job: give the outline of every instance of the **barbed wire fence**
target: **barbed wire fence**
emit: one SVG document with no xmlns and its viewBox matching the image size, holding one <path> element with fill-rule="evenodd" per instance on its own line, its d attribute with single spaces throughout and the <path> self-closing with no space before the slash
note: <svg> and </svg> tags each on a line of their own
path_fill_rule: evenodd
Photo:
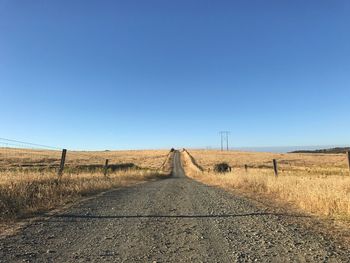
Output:
<svg viewBox="0 0 350 263">
<path fill-rule="evenodd" d="M 269 171 L 276 177 L 280 175 L 284 176 L 295 175 L 306 175 L 304 174 L 323 176 L 350 176 L 350 153 L 347 146 L 343 149 L 335 154 L 333 153 L 312 153 L 268 153 L 269 155 L 263 159 L 251 157 L 245 160 L 237 160 L 228 158 L 229 154 L 228 152 L 220 153 L 222 152 L 216 154 L 221 157 L 213 161 L 213 159 L 207 158 L 206 168 L 205 170 L 207 173 L 216 172 L 215 166 L 228 167 L 222 170 L 227 173 L 234 169 L 243 169 L 247 175 L 249 171 L 259 170 L 260 171 L 264 170 Z M 299 155 L 298 157 L 290 158 L 286 157 L 289 155 Z M 206 162 L 202 159 L 205 157 L 201 157 L 204 164 Z M 307 158 L 312 156 L 313 159 Z M 335 155 L 336 159 L 332 159 Z"/>
<path fill-rule="evenodd" d="M 6 171 L 42 171 L 47 171 L 56 173 L 59 179 L 62 177 L 63 173 L 73 174 L 77 174 L 85 172 L 93 173 L 94 172 L 101 172 L 106 176 L 108 175 L 108 171 L 114 171 L 122 169 L 140 168 L 132 163 L 111 163 L 117 161 L 114 156 L 110 154 L 108 150 L 104 151 L 79 151 L 66 149 L 62 147 L 51 146 L 29 142 L 22 141 L 4 138 L 0 138 L 0 173 Z"/>
<path fill-rule="evenodd" d="M 30 170 L 39 169 L 56 169 L 59 165 L 61 154 L 62 148 L 44 145 L 21 141 L 3 138 L 0 138 L 0 170 L 23 169 L 32 169 Z"/>
<path fill-rule="evenodd" d="M 106 177 L 109 170 L 113 171 L 119 169 L 135 168 L 136 167 L 133 163 L 116 164 L 112 164 L 113 158 L 107 151 L 78 151 L 63 149 L 63 147 L 50 146 L 46 145 L 4 138 L 0 138 L 0 173 L 4 171 L 48 171 L 57 173 L 58 178 L 62 177 L 63 173 L 78 174 L 82 172 L 103 172 Z M 262 163 L 259 165 L 256 163 L 253 165 L 246 163 L 244 166 L 245 172 L 252 168 L 261 168 L 272 169 L 276 177 L 284 170 L 283 165 L 289 164 L 286 161 L 278 159 L 274 159 L 270 161 Z M 348 151 L 345 159 L 346 159 L 348 170 L 350 170 L 350 155 Z M 345 170 L 342 174 L 348 174 Z"/>
<path fill-rule="evenodd" d="M 47 171 L 56 172 L 59 178 L 63 175 L 63 171 L 71 173 L 78 173 L 84 171 L 88 171 L 90 172 L 103 170 L 107 176 L 108 162 L 100 153 L 95 152 L 73 151 L 68 150 L 61 147 L 51 146 L 16 140 L 4 138 L 0 138 L 0 171 Z"/>
</svg>

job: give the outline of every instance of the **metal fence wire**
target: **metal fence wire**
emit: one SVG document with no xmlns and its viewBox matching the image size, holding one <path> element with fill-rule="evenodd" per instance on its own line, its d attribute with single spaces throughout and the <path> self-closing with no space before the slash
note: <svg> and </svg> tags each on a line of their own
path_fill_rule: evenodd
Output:
<svg viewBox="0 0 350 263">
<path fill-rule="evenodd" d="M 61 157 L 61 148 L 57 147 L 43 145 L 20 141 L 2 138 L 0 138 L 0 170 L 19 169 L 58 169 Z"/>
<path fill-rule="evenodd" d="M 66 150 L 61 147 L 57 147 L 9 139 L 4 138 L 0 138 L 0 173 L 4 171 L 38 171 L 42 172 L 45 171 L 56 172 L 58 176 L 62 176 L 63 172 L 67 173 L 96 172 L 102 172 L 106 175 L 107 169 L 112 171 L 116 170 L 134 168 L 139 168 L 133 163 L 121 163 L 117 156 L 109 151 L 82 151 Z M 62 159 L 64 150 L 65 151 L 64 158 Z"/>
</svg>

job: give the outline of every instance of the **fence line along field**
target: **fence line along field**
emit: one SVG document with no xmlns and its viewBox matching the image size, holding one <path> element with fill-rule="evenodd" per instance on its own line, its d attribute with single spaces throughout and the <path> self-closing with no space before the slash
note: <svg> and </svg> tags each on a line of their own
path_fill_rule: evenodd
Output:
<svg viewBox="0 0 350 263">
<path fill-rule="evenodd" d="M 204 172 L 194 169 L 190 159 L 186 154 L 183 154 L 184 161 L 187 174 L 193 178 L 207 184 L 214 185 L 228 189 L 235 189 L 244 192 L 253 197 L 259 197 L 264 196 L 272 200 L 276 200 L 291 203 L 308 212 L 323 216 L 350 220 L 350 177 L 346 154 L 283 154 L 248 152 L 227 152 L 204 150 L 189 150 L 190 153 L 196 161 L 204 170 Z M 220 174 L 213 171 L 214 165 L 221 162 L 227 162 L 232 168 L 232 172 Z M 272 163 L 273 158 L 278 161 L 279 176 L 275 178 Z M 245 170 L 245 164 L 249 166 Z"/>
<path fill-rule="evenodd" d="M 82 165 L 103 164 L 106 159 L 109 159 L 109 163 L 119 164 L 124 163 L 132 163 L 137 166 L 152 169 L 158 169 L 164 161 L 164 159 L 168 153 L 168 150 L 136 150 L 114 151 L 67 151 L 66 165 Z M 0 169 L 9 168 L 29 168 L 50 167 L 54 167 L 59 165 L 61 157 L 61 150 L 13 148 L 0 147 Z"/>
<path fill-rule="evenodd" d="M 67 151 L 66 163 L 62 177 L 58 180 L 58 169 L 61 157 L 61 151 L 48 149 L 32 149 L 1 147 L 0 152 L 0 219 L 7 220 L 29 215 L 39 211 L 44 211 L 73 200 L 81 196 L 154 178 L 164 177 L 170 173 L 171 157 L 168 150 L 110 151 Z M 109 160 L 108 172 L 107 177 L 104 170 L 105 160 Z"/>
<path fill-rule="evenodd" d="M 246 164 L 250 170 L 256 170 L 261 171 L 265 169 L 273 172 L 272 168 L 273 168 L 272 160 L 276 158 L 280 173 L 284 174 L 303 175 L 307 174 L 320 176 L 321 175 L 350 175 L 347 158 L 346 154 L 313 154 L 285 153 L 251 152 L 229 151 L 203 150 L 191 150 L 190 152 L 194 158 L 198 161 L 203 168 L 207 170 L 213 168 L 216 163 L 223 162 L 227 162 L 231 167 L 238 168 L 243 168 Z"/>
</svg>

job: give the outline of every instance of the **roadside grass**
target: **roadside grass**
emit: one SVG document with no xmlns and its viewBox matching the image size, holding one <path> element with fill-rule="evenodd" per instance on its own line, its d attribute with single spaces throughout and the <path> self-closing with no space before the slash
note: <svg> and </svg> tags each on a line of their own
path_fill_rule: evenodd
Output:
<svg viewBox="0 0 350 263">
<path fill-rule="evenodd" d="M 73 201 L 83 196 L 89 195 L 110 189 L 125 186 L 155 178 L 166 177 L 167 174 L 159 171 L 147 170 L 141 170 L 129 169 L 109 173 L 107 178 L 101 172 L 91 173 L 65 174 L 59 182 L 56 173 L 30 173 L 26 172 L 22 173 L 14 172 L 9 171 L 1 174 L 2 180 L 0 186 L 0 218 L 4 220 L 18 218 L 30 215 L 34 213 L 51 209 L 68 202 Z"/>
<path fill-rule="evenodd" d="M 308 165 L 304 167 L 300 165 L 296 167 L 287 169 L 281 170 L 280 175 L 276 178 L 271 168 L 254 168 L 250 167 L 247 172 L 241 167 L 233 167 L 232 172 L 223 174 L 215 173 L 211 171 L 200 172 L 190 164 L 190 160 L 184 153 L 182 156 L 187 175 L 206 184 L 221 187 L 229 190 L 236 189 L 247 194 L 252 197 L 263 197 L 279 203 L 283 202 L 290 203 L 303 210 L 312 213 L 316 215 L 345 220 L 350 220 L 350 177 L 345 165 L 341 162 L 343 157 L 341 156 L 329 156 L 330 160 L 326 161 L 319 165 L 319 157 L 309 156 L 306 158 Z M 208 169 L 208 161 L 203 162 L 197 162 Z M 250 159 L 250 164 L 252 167 L 255 159 Z M 218 157 L 212 157 L 209 159 L 217 161 Z M 192 156 L 198 155 L 198 152 L 194 152 Z M 322 156 L 324 160 L 328 156 Z M 230 157 L 223 160 L 228 161 Z M 328 165 L 332 162 L 334 166 Z M 235 152 L 235 157 L 239 154 Z M 314 164 L 310 161 L 314 159 Z M 260 160 L 265 157 L 263 155 Z M 259 160 L 255 160 L 256 164 Z M 203 155 L 200 160 L 203 160 Z M 303 161 L 299 160 L 299 163 Z"/>
<path fill-rule="evenodd" d="M 87 165 L 104 165 L 105 160 L 108 159 L 110 164 L 120 164 L 131 163 L 139 167 L 146 167 L 152 169 L 157 169 L 161 166 L 168 154 L 169 150 L 134 150 L 112 151 L 73 151 L 67 150 L 66 163 L 67 166 Z M 58 167 L 61 156 L 61 151 L 57 150 L 25 149 L 13 148 L 0 148 L 0 168 L 39 168 Z"/>
<path fill-rule="evenodd" d="M 57 170 L 57 166 L 52 166 L 52 152 L 48 151 L 31 151 L 15 149 L 10 149 L 9 159 L 3 158 L 0 167 L 0 221 L 6 222 L 14 220 L 52 209 L 82 197 L 118 187 L 128 186 L 136 183 L 158 178 L 165 178 L 170 174 L 172 167 L 172 154 L 168 154 L 168 151 L 137 151 L 107 152 L 75 152 L 69 156 L 67 153 L 67 164 L 62 177 L 58 181 Z M 114 161 L 109 167 L 107 176 L 104 175 L 104 168 L 100 161 L 104 158 Z M 24 162 L 26 166 L 21 166 Z"/>
</svg>

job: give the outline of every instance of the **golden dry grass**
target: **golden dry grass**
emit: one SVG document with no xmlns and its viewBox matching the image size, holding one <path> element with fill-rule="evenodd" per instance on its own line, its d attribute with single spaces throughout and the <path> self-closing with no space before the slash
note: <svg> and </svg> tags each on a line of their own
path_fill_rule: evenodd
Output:
<svg viewBox="0 0 350 263">
<path fill-rule="evenodd" d="M 136 165 L 144 168 L 157 169 L 162 165 L 169 151 L 167 150 L 136 150 L 114 151 L 67 151 L 66 162 L 67 166 L 76 165 L 81 165 L 104 164 L 105 160 L 108 159 L 110 164 L 134 163 Z M 6 168 L 22 166 L 28 167 L 57 165 L 60 163 L 61 151 L 49 150 L 19 149 L 17 148 L 0 148 L 0 168 Z"/>
<path fill-rule="evenodd" d="M 223 153 L 216 151 L 190 151 L 200 165 L 207 169 L 212 167 L 215 163 L 223 161 L 230 163 L 233 167 L 232 173 L 220 174 L 206 171 L 202 173 L 194 170 L 188 164 L 190 160 L 183 153 L 183 160 L 187 174 L 191 177 L 204 183 L 228 189 L 235 189 L 247 193 L 252 197 L 257 196 L 263 196 L 272 200 L 280 200 L 285 203 L 290 203 L 308 212 L 318 215 L 349 220 L 350 218 L 350 177 L 347 167 L 345 155 L 335 155 L 293 154 L 255 153 L 237 152 L 227 152 Z M 281 172 L 277 179 L 273 173 L 271 161 L 274 158 L 285 161 L 280 166 Z M 246 163 L 250 165 L 247 173 L 243 167 Z M 266 167 L 271 165 L 271 169 Z"/>
<path fill-rule="evenodd" d="M 37 172 L 14 172 L 9 171 L 1 174 L 2 178 L 2 183 L 0 186 L 0 217 L 5 218 L 12 218 L 30 214 L 34 212 L 50 209 L 82 196 L 113 188 L 127 185 L 166 175 L 159 172 L 148 170 L 125 170 L 112 173 L 106 177 L 101 173 L 85 173 L 65 175 L 59 183 L 56 179 L 56 173 L 51 173 L 46 172 L 42 174 Z"/>
<path fill-rule="evenodd" d="M 0 218 L 5 219 L 12 219 L 31 214 L 35 212 L 47 210 L 76 199 L 84 195 L 95 193 L 109 189 L 124 186 L 154 178 L 164 177 L 168 175 L 171 168 L 172 160 L 172 156 L 168 155 L 168 151 L 140 151 L 86 152 L 67 152 L 67 161 L 68 165 L 82 165 L 101 164 L 101 161 L 108 158 L 112 164 L 130 163 L 131 162 L 143 167 L 142 169 L 138 168 L 109 172 L 107 177 L 103 175 L 103 170 L 99 169 L 90 172 L 67 169 L 60 180 L 58 180 L 56 169 L 47 169 L 41 170 L 36 167 L 46 166 L 58 161 L 60 157 L 60 152 L 53 151 L 49 151 L 14 149 L 1 149 L 2 159 L 0 167 Z M 25 168 L 17 169 L 16 167 L 24 164 Z"/>
<path fill-rule="evenodd" d="M 226 162 L 234 168 L 243 168 L 246 163 L 250 169 L 256 169 L 258 170 L 266 168 L 272 172 L 272 159 L 276 159 L 278 162 L 279 171 L 281 174 L 292 175 L 296 175 L 298 174 L 303 175 L 307 174 L 320 176 L 321 175 L 343 175 L 345 176 L 350 175 L 347 163 L 347 159 L 345 154 L 302 154 L 290 153 L 286 154 L 253 152 L 227 151 L 207 150 L 191 150 L 190 153 L 205 170 L 212 169 L 216 163 L 222 162 Z"/>
</svg>

